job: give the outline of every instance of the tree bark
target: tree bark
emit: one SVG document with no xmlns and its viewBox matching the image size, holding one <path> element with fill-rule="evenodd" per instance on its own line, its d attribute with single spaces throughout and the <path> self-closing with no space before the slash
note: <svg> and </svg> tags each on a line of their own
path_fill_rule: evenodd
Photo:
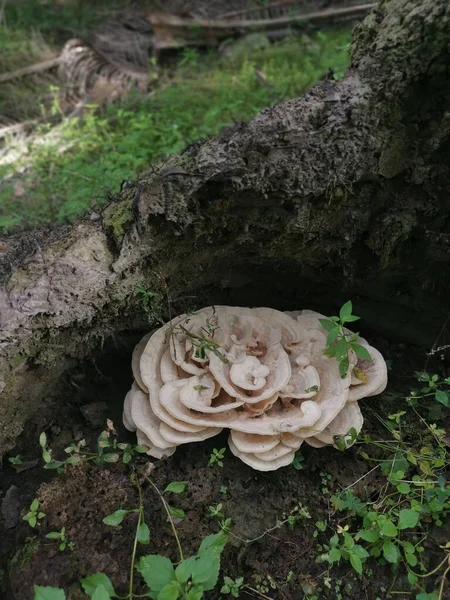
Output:
<svg viewBox="0 0 450 600">
<path fill-rule="evenodd" d="M 108 336 L 145 325 L 145 317 L 136 295 L 136 284 L 164 294 L 168 288 L 176 313 L 186 308 L 190 301 L 177 299 L 195 294 L 197 306 L 218 303 L 328 309 L 351 297 L 356 300 L 358 311 L 374 329 L 412 343 L 432 345 L 447 317 L 450 276 L 450 162 L 450 87 L 449 83 L 450 5 L 447 0 L 385 0 L 354 31 L 351 68 L 345 78 L 337 82 L 325 80 L 302 97 L 264 110 L 252 121 L 235 126 L 218 137 L 197 142 L 153 169 L 138 182 L 129 182 L 100 215 L 89 214 L 73 225 L 24 232 L 5 238 L 0 246 L 0 452 L 10 448 L 27 420 L 43 409 L 56 382 L 71 365 L 97 351 Z"/>
</svg>

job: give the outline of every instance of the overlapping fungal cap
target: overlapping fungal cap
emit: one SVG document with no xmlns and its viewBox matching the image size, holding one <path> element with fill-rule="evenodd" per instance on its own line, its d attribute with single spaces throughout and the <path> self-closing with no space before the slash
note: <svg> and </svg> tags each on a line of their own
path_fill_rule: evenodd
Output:
<svg viewBox="0 0 450 600">
<path fill-rule="evenodd" d="M 201 441 L 218 434 L 225 428 L 230 430 L 229 447 L 233 454 L 255 469 L 265 471 L 274 470 L 291 463 L 296 452 L 304 441 L 315 447 L 333 444 L 336 435 L 346 435 L 351 428 L 359 432 L 364 422 L 356 400 L 380 393 L 387 384 L 386 365 L 382 356 L 363 339 L 357 340 L 369 351 L 372 361 L 362 360 L 352 353 L 349 357 L 350 367 L 346 376 L 341 377 L 337 360 L 324 354 L 327 339 L 319 321 L 324 316 L 310 311 L 283 313 L 274 309 L 215 306 L 177 317 L 153 333 L 146 335 L 136 347 L 132 359 L 134 382 L 132 388 L 125 398 L 123 420 L 126 428 L 137 433 L 138 443 L 148 448 L 148 455 L 158 458 L 171 455 L 179 444 Z"/>
</svg>

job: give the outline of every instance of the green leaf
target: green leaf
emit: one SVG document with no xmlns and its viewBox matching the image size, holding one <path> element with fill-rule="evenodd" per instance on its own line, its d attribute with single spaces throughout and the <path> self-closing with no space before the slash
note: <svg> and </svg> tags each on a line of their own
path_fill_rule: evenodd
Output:
<svg viewBox="0 0 450 600">
<path fill-rule="evenodd" d="M 87 595 L 91 598 L 98 587 L 102 586 L 106 590 L 109 595 L 108 597 L 115 597 L 116 595 L 112 584 L 107 575 L 103 573 L 95 573 L 86 578 L 81 579 L 81 583 L 84 590 Z"/>
<path fill-rule="evenodd" d="M 399 561 L 400 557 L 399 551 L 396 545 L 390 540 L 386 540 L 383 544 L 382 551 L 383 549 L 383 555 L 386 560 L 390 563 L 395 564 Z"/>
<path fill-rule="evenodd" d="M 335 354 L 337 360 L 342 360 L 343 358 L 347 358 L 348 350 L 348 346 L 347 341 L 343 338 L 342 338 L 333 346 Z"/>
<path fill-rule="evenodd" d="M 175 575 L 177 580 L 181 583 L 186 583 L 192 576 L 193 571 L 196 558 L 197 557 L 193 556 L 184 560 L 179 564 L 175 570 Z"/>
<path fill-rule="evenodd" d="M 137 538 L 138 542 L 142 544 L 146 544 L 150 543 L 150 531 L 147 524 L 145 522 L 141 522 L 139 526 L 137 532 Z"/>
<path fill-rule="evenodd" d="M 30 511 L 35 512 L 37 511 L 39 507 L 39 503 L 38 499 L 35 498 L 32 502 L 30 506 Z"/>
<path fill-rule="evenodd" d="M 136 567 L 141 574 L 146 583 L 151 590 L 158 592 L 175 579 L 175 571 L 171 562 L 168 558 L 160 555 L 148 555 L 142 557 Z"/>
<path fill-rule="evenodd" d="M 119 525 L 123 520 L 125 516 L 131 512 L 130 510 L 129 510 L 120 509 L 116 511 L 107 516 L 102 520 L 104 524 L 114 527 Z"/>
<path fill-rule="evenodd" d="M 128 452 L 124 452 L 122 459 L 123 463 L 128 464 L 132 459 L 132 454 Z"/>
<path fill-rule="evenodd" d="M 222 552 L 226 544 L 228 538 L 227 535 L 222 532 L 216 534 L 212 534 L 205 537 L 201 543 L 198 552 L 203 552 L 209 550 L 213 550 L 218 551 L 219 555 Z"/>
<path fill-rule="evenodd" d="M 47 444 L 47 437 L 45 432 L 42 432 L 40 435 L 39 439 L 39 443 L 42 448 L 45 448 Z"/>
<path fill-rule="evenodd" d="M 351 553 L 349 557 L 350 561 L 350 563 L 356 572 L 360 575 L 362 574 L 362 562 L 360 558 L 360 557 L 353 553 Z"/>
<path fill-rule="evenodd" d="M 176 508 L 169 505 L 168 504 L 168 509 L 171 516 L 181 519 L 183 519 L 185 518 L 185 514 L 184 510 L 180 508 Z"/>
<path fill-rule="evenodd" d="M 108 600 L 110 599 L 110 595 L 107 590 L 103 585 L 99 585 L 95 590 L 92 596 L 92 600 Z"/>
<path fill-rule="evenodd" d="M 204 590 L 202 586 L 198 585 L 193 587 L 192 587 L 186 595 L 186 600 L 201 600 L 203 596 L 203 592 Z"/>
<path fill-rule="evenodd" d="M 180 590 L 180 584 L 176 581 L 172 581 L 164 586 L 159 593 L 156 600 L 176 600 L 179 598 Z"/>
<path fill-rule="evenodd" d="M 340 333 L 340 332 L 339 328 L 336 327 L 335 329 L 331 330 L 328 334 L 326 342 L 326 345 L 329 346 L 337 339 Z"/>
<path fill-rule="evenodd" d="M 48 469 L 49 470 L 54 469 L 58 469 L 64 465 L 64 462 L 58 461 L 53 461 L 49 463 L 47 463 L 44 465 L 44 469 Z"/>
<path fill-rule="evenodd" d="M 213 589 L 217 585 L 220 569 L 220 558 L 216 557 L 214 560 L 214 564 L 216 565 L 215 570 L 211 569 L 211 573 L 209 578 L 201 584 L 204 591 L 208 591 Z"/>
<path fill-rule="evenodd" d="M 49 539 L 55 539 L 59 540 L 61 536 L 61 534 L 60 533 L 55 531 L 56 532 L 51 532 L 47 534 L 46 535 L 45 537 Z"/>
<path fill-rule="evenodd" d="M 219 555 L 212 553 L 200 553 L 195 558 L 192 569 L 192 581 L 196 584 L 204 584 L 213 578 L 217 581 L 219 574 L 220 564 Z M 204 590 L 211 589 L 215 584 L 211 587 L 204 586 Z"/>
<path fill-rule="evenodd" d="M 364 360 L 368 361 L 372 361 L 372 357 L 368 351 L 365 347 L 361 345 L 356 343 L 352 343 L 351 346 L 352 350 L 354 351 L 356 355 Z"/>
<path fill-rule="evenodd" d="M 399 511 L 399 516 L 398 527 L 401 529 L 405 529 L 414 527 L 417 525 L 420 516 L 418 512 L 410 509 L 403 509 Z"/>
<path fill-rule="evenodd" d="M 447 407 L 450 405 L 450 398 L 448 392 L 443 391 L 438 389 L 435 393 L 435 400 Z"/>
<path fill-rule="evenodd" d="M 385 521 L 381 527 L 381 532 L 384 536 L 389 537 L 396 537 L 398 532 L 396 527 L 392 521 L 388 519 L 388 520 Z"/>
<path fill-rule="evenodd" d="M 120 457 L 120 455 L 116 453 L 107 453 L 102 456 L 102 458 L 103 462 L 110 463 L 115 463 L 119 461 Z"/>
<path fill-rule="evenodd" d="M 331 547 L 331 548 L 335 548 L 338 546 L 339 540 L 339 536 L 336 534 L 330 538 L 329 543 Z"/>
<path fill-rule="evenodd" d="M 409 583 L 412 585 L 416 584 L 418 582 L 418 578 L 413 572 L 409 571 L 408 570 L 407 578 Z"/>
<path fill-rule="evenodd" d="M 136 452 L 141 453 L 146 453 L 148 450 L 148 448 L 144 447 L 145 446 L 136 445 L 134 449 Z"/>
<path fill-rule="evenodd" d="M 34 600 L 66 600 L 65 591 L 59 588 L 34 585 Z"/>
<path fill-rule="evenodd" d="M 372 543 L 377 541 L 379 538 L 379 533 L 373 530 L 363 530 L 358 532 L 357 536 L 364 540 Z"/>
<path fill-rule="evenodd" d="M 348 356 L 346 356 L 340 360 L 339 365 L 339 371 L 341 378 L 345 378 L 347 375 L 349 367 L 349 360 Z"/>
<path fill-rule="evenodd" d="M 349 315 L 345 320 L 346 323 L 350 322 L 354 322 L 360 320 L 360 317 L 353 315 Z"/>
<path fill-rule="evenodd" d="M 323 328 L 328 332 L 330 332 L 336 328 L 336 323 L 328 319 L 319 319 L 319 322 L 322 327 Z"/>
<path fill-rule="evenodd" d="M 350 550 L 354 547 L 355 543 L 352 537 L 349 533 L 345 532 L 343 533 L 344 541 L 344 545 L 346 549 Z"/>
<path fill-rule="evenodd" d="M 166 493 L 170 492 L 178 494 L 182 493 L 185 489 L 188 482 L 186 481 L 181 481 L 177 482 L 173 482 L 168 485 L 162 493 Z"/>
<path fill-rule="evenodd" d="M 342 306 L 339 313 L 339 317 L 341 321 L 341 322 L 345 322 L 346 318 L 352 315 L 352 301 L 349 300 Z"/>
<path fill-rule="evenodd" d="M 415 567 L 417 565 L 418 561 L 418 560 L 415 554 L 406 553 L 405 556 L 407 562 L 411 567 Z"/>
<path fill-rule="evenodd" d="M 406 483 L 403 482 L 397 485 L 397 491 L 402 494 L 408 494 L 411 490 L 410 485 Z"/>
<path fill-rule="evenodd" d="M 50 463 L 52 460 L 50 453 L 46 450 L 43 450 L 42 455 L 43 459 L 45 463 Z"/>
<path fill-rule="evenodd" d="M 338 561 L 339 561 L 342 555 L 340 550 L 337 548 L 332 548 L 328 554 L 328 562 L 331 563 Z"/>
<path fill-rule="evenodd" d="M 359 558 L 364 559 L 369 557 L 370 556 L 369 554 L 364 547 L 358 544 L 356 544 L 352 549 L 352 553 L 358 556 Z"/>
</svg>

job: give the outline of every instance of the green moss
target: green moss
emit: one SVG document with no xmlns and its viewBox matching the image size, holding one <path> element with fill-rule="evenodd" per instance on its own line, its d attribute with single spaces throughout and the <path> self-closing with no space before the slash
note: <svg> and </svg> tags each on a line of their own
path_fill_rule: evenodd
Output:
<svg viewBox="0 0 450 600">
<path fill-rule="evenodd" d="M 14 568 L 15 567 L 22 568 L 28 563 L 32 560 L 35 554 L 38 550 L 40 546 L 40 541 L 36 538 L 27 538 L 24 546 L 16 552 L 11 561 L 11 567 Z"/>
<path fill-rule="evenodd" d="M 14 369 L 15 369 L 23 364 L 27 359 L 27 357 L 19 354 L 10 359 L 10 364 L 13 370 Z"/>
<path fill-rule="evenodd" d="M 112 228 L 115 237 L 120 239 L 124 236 L 125 232 L 134 220 L 131 201 L 128 198 L 106 208 L 103 214 L 103 219 L 105 226 Z"/>
</svg>

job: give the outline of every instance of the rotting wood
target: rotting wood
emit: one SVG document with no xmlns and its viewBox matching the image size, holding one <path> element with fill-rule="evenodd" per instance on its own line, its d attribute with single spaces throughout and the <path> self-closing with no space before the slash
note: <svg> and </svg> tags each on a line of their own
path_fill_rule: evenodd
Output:
<svg viewBox="0 0 450 600">
<path fill-rule="evenodd" d="M 202 45 L 217 44 L 219 40 L 250 31 L 269 31 L 284 27 L 293 26 L 303 23 L 322 22 L 338 18 L 355 17 L 362 15 L 374 8 L 376 3 L 324 10 L 275 18 L 231 20 L 221 19 L 186 19 L 173 14 L 161 12 L 152 13 L 149 17 L 150 22 L 154 30 L 154 49 L 159 50 L 182 47 L 188 45 Z"/>
</svg>

